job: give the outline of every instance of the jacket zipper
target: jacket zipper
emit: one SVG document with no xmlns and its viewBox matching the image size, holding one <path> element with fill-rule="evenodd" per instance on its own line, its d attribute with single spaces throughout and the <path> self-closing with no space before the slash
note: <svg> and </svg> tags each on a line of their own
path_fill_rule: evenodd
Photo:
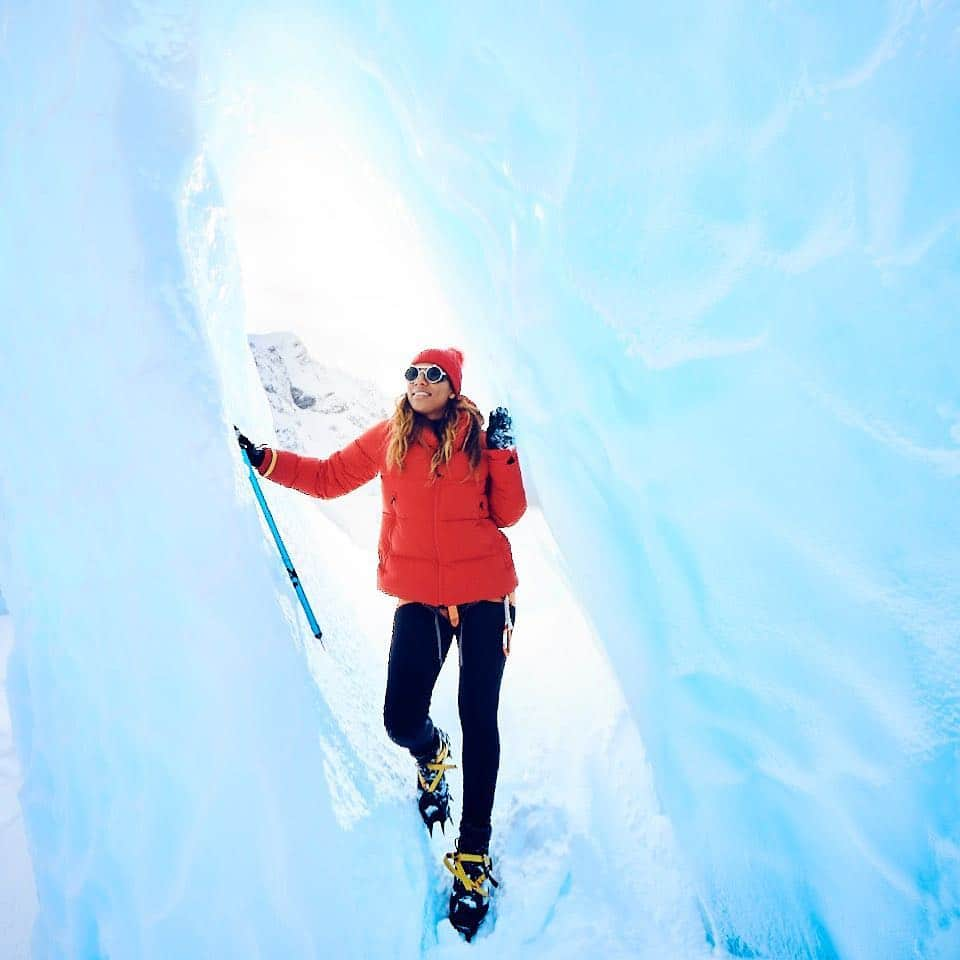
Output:
<svg viewBox="0 0 960 960">
<path fill-rule="evenodd" d="M 441 572 L 438 527 L 438 515 L 439 485 L 435 480 L 434 487 L 434 529 L 435 551 L 437 562 L 437 580 L 438 588 L 437 592 L 438 604 L 441 605 Z M 438 616 L 438 611 L 435 609 L 435 621 L 437 628 L 438 654 L 438 661 L 442 666 L 442 654 L 439 629 Z"/>
<path fill-rule="evenodd" d="M 435 483 L 434 488 L 434 528 L 435 550 L 437 561 L 437 580 L 438 588 L 437 590 L 438 604 L 441 604 L 441 563 L 438 532 L 438 510 L 439 492 L 440 488 L 439 484 Z"/>
</svg>

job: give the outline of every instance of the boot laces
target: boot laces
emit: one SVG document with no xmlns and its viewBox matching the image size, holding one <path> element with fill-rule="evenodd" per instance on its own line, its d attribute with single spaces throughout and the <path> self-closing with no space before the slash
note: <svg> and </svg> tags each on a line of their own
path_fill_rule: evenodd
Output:
<svg viewBox="0 0 960 960">
<path fill-rule="evenodd" d="M 449 753 L 449 742 L 444 735 L 441 739 L 441 745 L 434 759 L 425 763 L 418 763 L 418 776 L 421 789 L 430 793 L 435 792 L 447 770 L 457 769 L 456 765 L 446 763 Z"/>
<path fill-rule="evenodd" d="M 491 874 L 492 862 L 488 854 L 476 854 L 458 851 L 444 855 L 444 864 L 463 888 L 465 893 L 477 893 L 484 898 L 489 898 L 489 891 L 484 885 L 488 879 L 495 888 L 499 886 L 498 881 Z"/>
</svg>

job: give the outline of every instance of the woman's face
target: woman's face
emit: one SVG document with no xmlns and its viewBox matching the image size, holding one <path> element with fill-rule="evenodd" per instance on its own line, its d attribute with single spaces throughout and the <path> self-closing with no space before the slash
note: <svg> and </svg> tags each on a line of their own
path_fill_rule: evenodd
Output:
<svg viewBox="0 0 960 960">
<path fill-rule="evenodd" d="M 446 404 L 453 392 L 449 379 L 446 377 L 438 383 L 431 383 L 426 380 L 425 371 L 431 364 L 418 364 L 419 374 L 416 380 L 406 384 L 407 396 L 414 411 L 432 420 L 440 419 L 443 415 Z"/>
</svg>

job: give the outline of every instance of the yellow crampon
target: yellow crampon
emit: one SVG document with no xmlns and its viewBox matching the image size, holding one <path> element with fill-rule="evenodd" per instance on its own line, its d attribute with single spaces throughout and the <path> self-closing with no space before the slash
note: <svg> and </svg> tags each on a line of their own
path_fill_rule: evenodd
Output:
<svg viewBox="0 0 960 960">
<path fill-rule="evenodd" d="M 428 784 L 422 772 L 418 771 L 418 776 L 420 785 L 423 790 L 430 793 L 434 792 L 444 774 L 447 770 L 456 769 L 456 765 L 443 763 L 448 758 L 449 750 L 449 745 L 443 742 L 439 752 L 433 761 L 425 765 L 428 770 L 434 774 L 433 778 Z"/>
<path fill-rule="evenodd" d="M 467 892 L 477 892 L 486 899 L 489 895 L 488 890 L 482 886 L 488 878 L 494 886 L 498 886 L 497 881 L 489 874 L 492 864 L 488 854 L 475 854 L 459 852 L 445 854 L 443 862 L 446 867 L 463 885 Z M 464 869 L 463 863 L 481 863 L 484 869 L 475 877 L 471 878 Z"/>
</svg>

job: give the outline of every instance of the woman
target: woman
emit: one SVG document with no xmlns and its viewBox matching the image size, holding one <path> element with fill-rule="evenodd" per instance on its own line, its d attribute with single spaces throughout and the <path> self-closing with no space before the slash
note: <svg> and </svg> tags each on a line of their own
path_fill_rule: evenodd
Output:
<svg viewBox="0 0 960 960">
<path fill-rule="evenodd" d="M 454 636 L 457 640 L 460 666 L 458 703 L 463 735 L 464 803 L 456 849 L 443 860 L 454 876 L 450 905 L 450 922 L 470 940 L 488 910 L 491 881 L 490 822 L 499 762 L 497 712 L 502 675 L 513 627 L 516 577 L 509 541 L 499 528 L 515 524 L 526 510 L 525 492 L 507 410 L 501 407 L 491 414 L 488 432 L 478 408 L 461 392 L 463 353 L 454 348 L 422 350 L 405 372 L 407 387 L 391 418 L 374 425 L 344 449 L 323 460 L 255 446 L 241 434 L 239 442 L 262 477 L 320 498 L 341 497 L 380 474 L 383 499 L 377 583 L 380 590 L 398 598 L 393 624 L 384 709 L 385 728 L 393 741 L 409 750 L 418 763 L 418 804 L 427 827 L 450 819 L 446 772 L 454 768 L 448 735 L 434 726 L 428 714 L 432 691 Z"/>
</svg>

